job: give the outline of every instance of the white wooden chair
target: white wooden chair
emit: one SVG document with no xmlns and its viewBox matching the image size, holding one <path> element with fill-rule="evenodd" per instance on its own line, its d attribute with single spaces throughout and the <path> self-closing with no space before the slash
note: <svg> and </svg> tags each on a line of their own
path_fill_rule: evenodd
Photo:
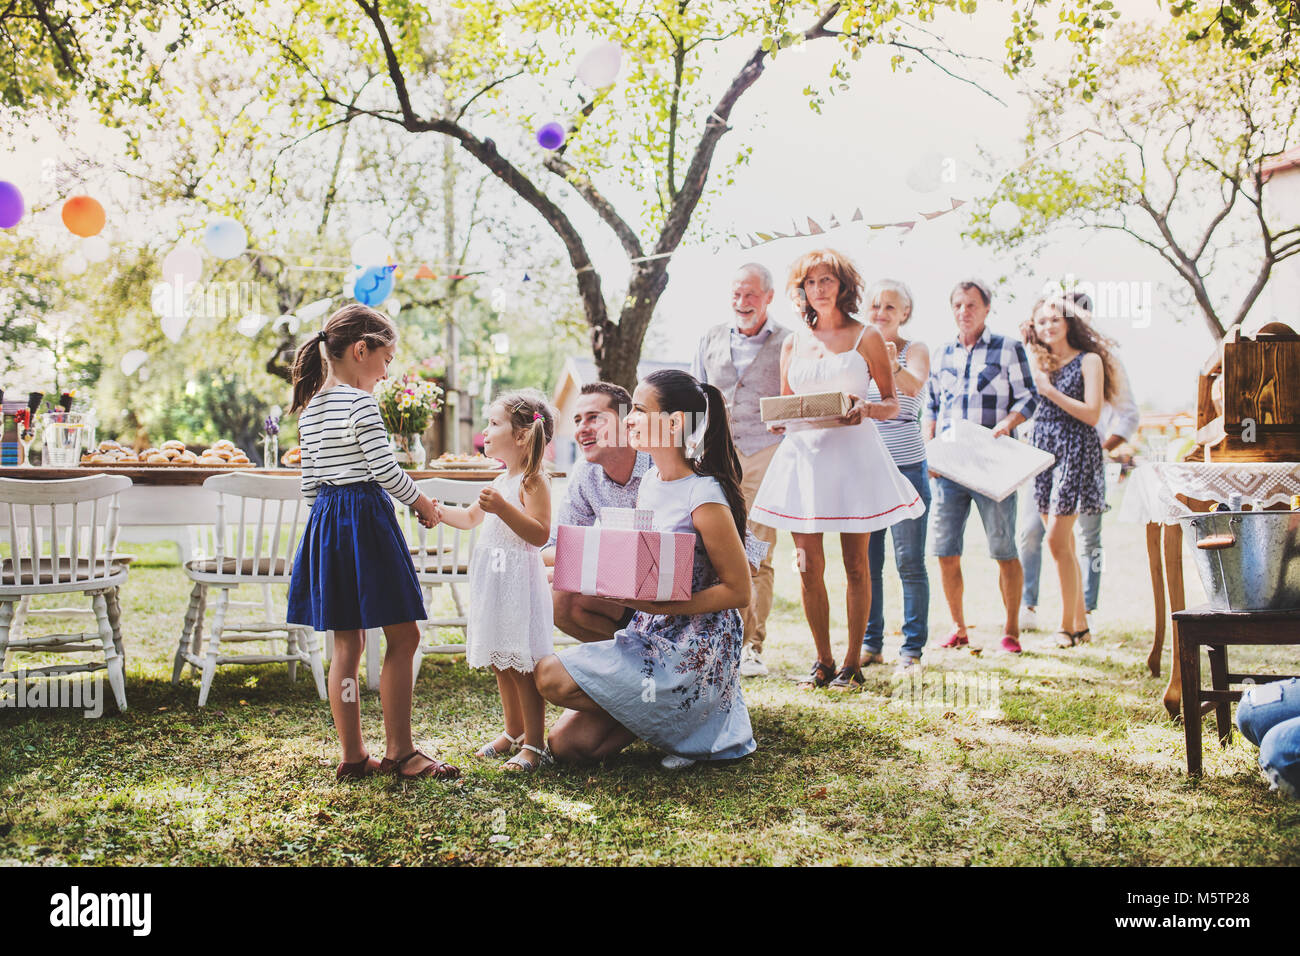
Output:
<svg viewBox="0 0 1300 956">
<path fill-rule="evenodd" d="M 195 582 L 174 661 L 172 683 L 176 685 L 187 662 L 201 672 L 199 707 L 206 705 L 216 668 L 222 664 L 288 663 L 290 680 L 296 680 L 298 662 L 309 664 L 321 699 L 328 699 L 319 641 L 312 627 L 285 622 L 285 608 L 274 608 L 269 585 L 288 584 L 307 509 L 300 492 L 300 478 L 234 473 L 209 477 L 203 486 L 218 493 L 217 522 L 209 549 L 184 563 L 185 574 Z M 287 645 L 283 653 L 223 654 L 221 644 L 282 641 Z M 266 619 L 235 623 L 226 620 L 231 607 L 239 605 L 260 608 Z M 263 602 L 234 602 L 230 590 L 249 584 L 263 586 Z M 202 644 L 209 589 L 217 589 L 205 653 Z"/>
<path fill-rule="evenodd" d="M 0 530 L 8 535 L 9 555 L 0 566 L 0 680 L 20 676 L 6 669 L 10 652 L 59 653 L 102 651 L 104 661 L 51 665 L 26 670 L 26 674 L 66 674 L 106 669 L 119 711 L 127 711 L 118 590 L 128 577 L 127 565 L 116 557 L 118 495 L 133 483 L 126 476 L 100 475 L 81 478 L 47 481 L 0 478 Z M 91 597 L 97 629 L 83 633 L 19 637 L 11 634 L 16 607 L 32 596 L 77 592 Z M 75 612 L 81 609 L 46 609 Z"/>
</svg>

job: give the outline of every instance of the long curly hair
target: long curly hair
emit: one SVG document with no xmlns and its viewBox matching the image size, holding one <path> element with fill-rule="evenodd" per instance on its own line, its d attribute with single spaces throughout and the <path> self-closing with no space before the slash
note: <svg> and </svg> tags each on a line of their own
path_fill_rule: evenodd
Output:
<svg viewBox="0 0 1300 956">
<path fill-rule="evenodd" d="M 1034 318 L 1041 308 L 1048 307 L 1067 322 L 1066 340 L 1070 347 L 1081 352 L 1094 352 L 1102 359 L 1104 370 L 1104 399 L 1109 403 L 1114 397 L 1119 384 L 1112 351 L 1118 347 L 1117 343 L 1100 333 L 1091 325 L 1091 313 L 1078 304 L 1070 296 L 1058 294 L 1038 298 L 1032 307 L 1029 318 L 1020 325 L 1021 339 L 1041 368 L 1050 375 L 1059 369 L 1063 363 L 1038 339 L 1034 324 Z"/>
</svg>

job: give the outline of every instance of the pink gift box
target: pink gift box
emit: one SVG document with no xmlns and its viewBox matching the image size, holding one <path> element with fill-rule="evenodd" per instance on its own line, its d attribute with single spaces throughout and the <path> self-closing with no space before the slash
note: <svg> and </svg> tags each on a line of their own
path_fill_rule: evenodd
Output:
<svg viewBox="0 0 1300 956">
<path fill-rule="evenodd" d="M 690 598 L 694 559 L 695 534 L 560 525 L 557 529 L 556 551 L 553 586 L 558 590 L 616 599 L 620 598 L 649 601 L 684 601 Z"/>
</svg>

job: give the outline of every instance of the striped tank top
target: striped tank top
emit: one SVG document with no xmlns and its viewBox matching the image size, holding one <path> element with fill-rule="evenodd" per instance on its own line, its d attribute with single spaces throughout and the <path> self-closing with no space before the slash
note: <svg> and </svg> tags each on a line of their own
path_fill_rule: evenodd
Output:
<svg viewBox="0 0 1300 956">
<path fill-rule="evenodd" d="M 895 418 L 876 422 L 878 431 L 895 464 L 899 466 L 910 465 L 925 461 L 926 457 L 925 446 L 920 427 L 920 417 L 922 405 L 922 395 L 910 396 L 900 393 L 896 395 L 899 405 L 899 415 Z M 881 402 L 881 396 L 874 379 L 870 385 L 866 398 L 870 402 Z M 899 355 L 899 364 L 905 364 L 905 357 L 912 343 L 908 342 Z"/>
</svg>

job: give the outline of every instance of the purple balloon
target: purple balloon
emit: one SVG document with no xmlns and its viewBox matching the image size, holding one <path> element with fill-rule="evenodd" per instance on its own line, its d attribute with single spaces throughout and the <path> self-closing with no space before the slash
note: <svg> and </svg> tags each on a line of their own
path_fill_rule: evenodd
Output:
<svg viewBox="0 0 1300 956">
<path fill-rule="evenodd" d="M 24 205 L 22 196 L 17 186 L 7 181 L 0 181 L 0 228 L 8 229 L 16 225 L 21 219 L 24 213 Z"/>
<path fill-rule="evenodd" d="M 537 130 L 536 137 L 538 144 L 546 150 L 555 150 L 565 142 L 565 130 L 559 122 L 549 122 Z"/>
</svg>

